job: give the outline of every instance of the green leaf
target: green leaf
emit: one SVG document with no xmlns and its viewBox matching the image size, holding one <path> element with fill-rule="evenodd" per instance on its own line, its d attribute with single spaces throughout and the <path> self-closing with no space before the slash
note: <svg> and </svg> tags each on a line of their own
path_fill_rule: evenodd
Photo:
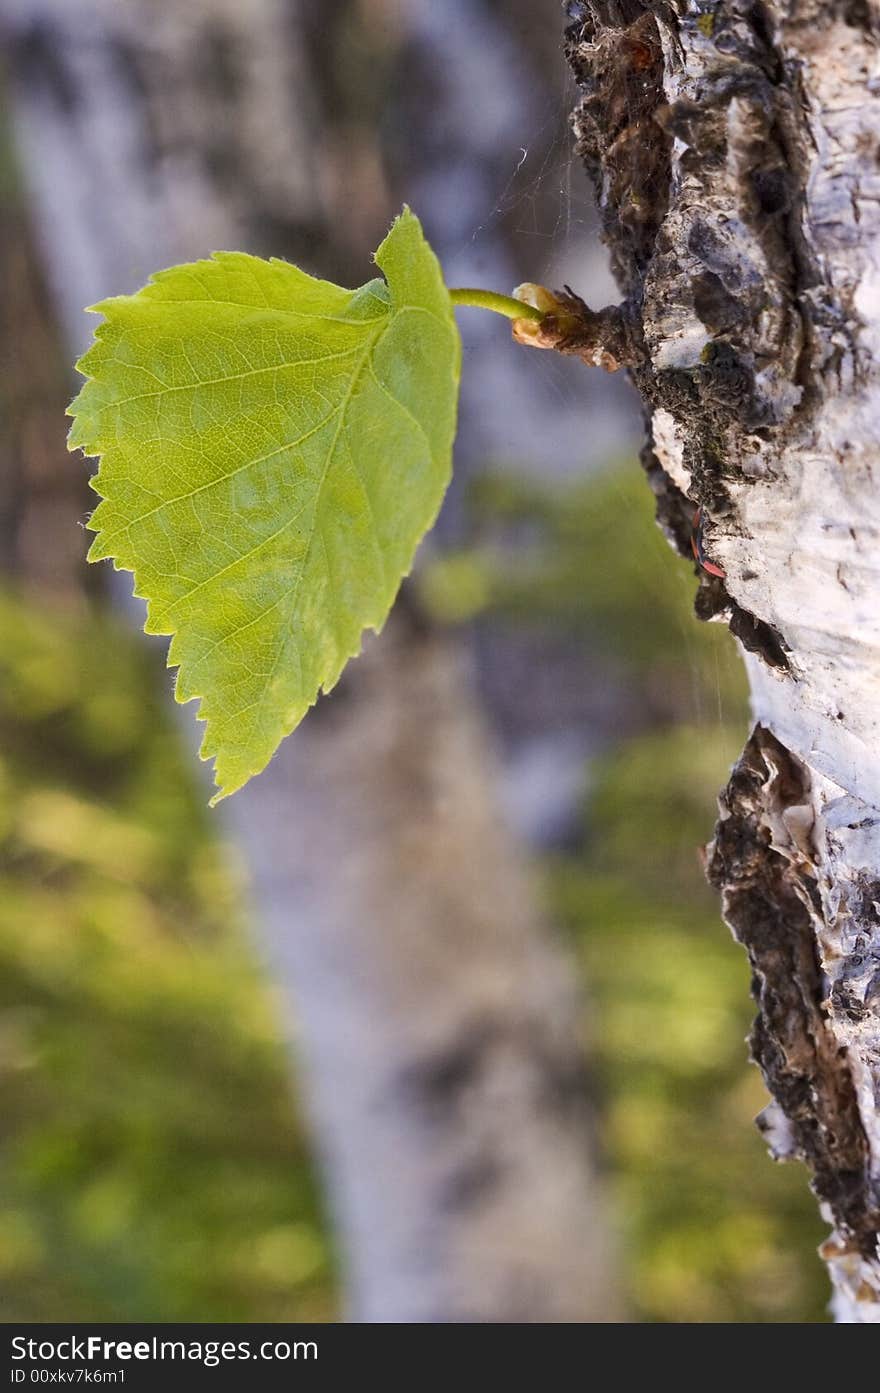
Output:
<svg viewBox="0 0 880 1393">
<path fill-rule="evenodd" d="M 109 299 L 93 308 L 106 316 L 79 368 L 89 379 L 72 405 L 69 445 L 102 458 L 93 485 L 103 500 L 92 515 L 90 560 L 109 558 L 135 575 L 135 593 L 149 601 L 146 632 L 172 635 L 167 664 L 178 667 L 177 700 L 201 699 L 199 716 L 208 722 L 201 757 L 214 759 L 220 798 L 259 773 L 320 693 L 332 689 L 348 659 L 359 651 L 364 628 L 381 628 L 421 538 L 436 518 L 450 476 L 461 344 L 440 268 L 415 216 L 405 208 L 374 257 L 384 275 L 353 292 L 313 278 L 288 263 L 233 252 L 163 271 L 135 295 Z"/>
</svg>

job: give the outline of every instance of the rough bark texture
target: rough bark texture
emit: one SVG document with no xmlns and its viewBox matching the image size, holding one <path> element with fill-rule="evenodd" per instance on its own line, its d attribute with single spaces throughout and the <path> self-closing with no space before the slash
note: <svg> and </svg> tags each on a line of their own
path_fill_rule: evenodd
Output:
<svg viewBox="0 0 880 1393">
<path fill-rule="evenodd" d="M 494 765 L 454 644 L 399 625 L 385 634 L 282 751 L 267 774 L 232 800 L 228 815 L 250 858 L 265 951 L 292 1006 L 291 1014 L 349 1276 L 349 1315 L 358 1320 L 597 1320 L 614 1318 L 618 1308 L 589 1136 L 574 968 L 543 925 L 496 803 Z M 62 325 L 77 348 L 90 327 L 81 306 L 140 284 L 157 267 L 229 245 L 305 259 L 320 242 L 319 271 L 344 278 L 348 237 L 362 264 L 390 217 L 375 152 L 357 120 L 345 132 L 320 125 L 315 69 L 328 60 L 336 21 L 352 37 L 360 5 L 331 6 L 317 60 L 308 61 L 302 25 L 313 8 L 271 0 L 137 0 L 0 0 L 18 142 Z M 370 7 L 376 52 L 381 56 L 386 35 L 379 6 Z"/>
<path fill-rule="evenodd" d="M 775 1154 L 805 1156 L 834 1234 L 826 1245 L 840 1320 L 880 1320 L 880 1115 L 880 449 L 880 76 L 875 5 L 821 0 L 569 0 L 566 46 L 582 94 L 573 118 L 578 148 L 595 182 L 627 312 L 642 326 L 645 357 L 632 371 L 647 405 L 650 443 L 644 456 L 663 528 L 680 551 L 688 553 L 695 505 L 701 506 L 703 551 L 723 574 L 703 574 L 696 609 L 701 618 L 727 621 L 745 650 L 758 724 L 724 795 L 710 865 L 729 924 L 750 953 L 759 1008 L 752 1048 L 775 1101 L 763 1119 Z"/>
</svg>

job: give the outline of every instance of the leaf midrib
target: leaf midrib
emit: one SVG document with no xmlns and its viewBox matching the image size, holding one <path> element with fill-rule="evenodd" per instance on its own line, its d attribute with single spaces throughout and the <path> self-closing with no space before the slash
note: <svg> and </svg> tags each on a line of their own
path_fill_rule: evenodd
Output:
<svg viewBox="0 0 880 1393">
<path fill-rule="evenodd" d="M 216 650 L 283 604 L 288 604 L 291 621 L 278 647 L 272 667 L 263 681 L 259 696 L 242 708 L 223 717 L 224 722 L 235 721 L 247 712 L 265 705 L 265 697 L 286 652 L 294 631 L 292 620 L 303 578 L 307 570 L 315 535 L 320 528 L 320 509 L 322 493 L 331 469 L 340 435 L 345 423 L 346 414 L 364 372 L 385 333 L 390 329 L 397 313 L 393 310 L 382 318 L 386 321 L 383 328 L 368 339 L 344 397 L 334 412 L 339 416 L 313 500 L 313 521 L 297 577 L 291 590 L 279 596 L 257 616 L 220 638 L 194 662 L 194 667 L 206 661 Z M 272 542 L 306 510 L 307 504 L 271 536 L 201 583 L 165 611 L 166 617 L 184 600 L 237 565 L 248 560 L 262 547 Z M 268 736 L 262 711 L 259 720 L 261 735 Z M 202 692 L 193 695 L 205 698 Z"/>
<path fill-rule="evenodd" d="M 255 376 L 271 372 L 279 372 L 290 368 L 307 367 L 344 358 L 352 355 L 357 349 L 351 348 L 341 352 L 310 358 L 299 359 L 244 371 L 215 379 L 205 379 L 182 384 L 162 386 L 160 390 L 142 393 L 108 402 L 107 407 L 122 407 L 137 401 L 160 397 L 183 391 L 197 391 L 210 386 L 231 384 Z M 121 366 L 129 368 L 133 366 L 119 359 L 111 359 Z"/>
<path fill-rule="evenodd" d="M 185 493 L 164 499 L 153 508 L 133 519 L 123 527 L 111 533 L 104 533 L 102 537 L 102 546 L 112 543 L 116 538 L 126 535 L 131 529 L 175 503 L 186 502 L 202 493 L 235 477 L 241 473 L 265 463 L 276 456 L 286 451 L 295 449 L 326 426 L 341 409 L 338 405 L 319 422 L 295 440 L 283 442 L 280 446 L 264 455 L 246 460 L 234 469 L 207 482 Z"/>
<path fill-rule="evenodd" d="M 290 599 L 291 616 L 295 610 L 302 579 L 306 572 L 316 531 L 320 528 L 320 511 L 321 495 L 328 476 L 347 411 L 364 369 L 385 333 L 389 330 L 397 314 L 393 308 L 386 318 L 385 326 L 369 339 L 341 405 L 336 429 L 315 495 L 314 506 L 314 522 L 310 532 L 302 562 Z M 285 654 L 293 632 L 292 621 L 280 644 L 272 667 L 264 682 L 258 702 L 262 705 L 266 693 Z M 262 711 L 260 717 L 260 728 L 263 732 Z M 319 690 L 324 689 L 326 684 L 320 683 Z M 236 719 L 239 712 L 229 719 Z"/>
<path fill-rule="evenodd" d="M 232 301 L 227 299 L 220 300 L 212 298 L 204 299 L 193 298 L 177 299 L 169 299 L 162 297 L 151 297 L 153 303 L 164 305 L 196 305 L 203 308 L 208 305 L 218 305 L 268 314 L 287 315 L 356 327 L 380 322 L 387 315 L 380 315 L 367 318 L 350 318 L 346 316 L 335 316 L 300 310 L 288 307 Z M 352 297 L 359 292 L 351 291 Z"/>
</svg>

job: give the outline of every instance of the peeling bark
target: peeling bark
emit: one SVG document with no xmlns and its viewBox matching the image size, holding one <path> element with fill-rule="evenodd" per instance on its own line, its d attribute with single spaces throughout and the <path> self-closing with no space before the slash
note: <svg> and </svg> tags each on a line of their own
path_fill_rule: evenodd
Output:
<svg viewBox="0 0 880 1393">
<path fill-rule="evenodd" d="M 775 1101 L 763 1122 L 775 1155 L 803 1155 L 834 1233 L 823 1249 L 834 1281 L 836 1315 L 846 1321 L 880 1321 L 879 1190 L 880 1178 L 880 531 L 880 77 L 877 12 L 873 4 L 780 0 L 568 0 L 567 52 L 582 93 L 573 119 L 578 149 L 594 182 L 628 317 L 640 326 L 647 353 L 630 371 L 646 403 L 649 439 L 643 458 L 658 500 L 658 519 L 673 545 L 688 555 L 695 508 L 700 507 L 703 549 L 720 575 L 702 573 L 696 608 L 700 619 L 727 621 L 746 655 L 757 726 L 725 793 L 709 866 L 729 924 L 750 955 L 759 1010 L 752 1047 Z"/>
<path fill-rule="evenodd" d="M 757 725 L 721 799 L 721 816 L 709 857 L 709 878 L 721 891 L 724 918 L 749 955 L 759 1013 L 751 1034 L 751 1049 L 774 1100 L 757 1120 L 775 1159 L 803 1158 L 812 1168 L 814 1190 L 840 1233 L 823 1247 L 825 1257 L 836 1265 L 840 1286 L 853 1287 L 870 1304 L 870 1266 L 875 1259 L 880 1213 L 880 1193 L 872 1176 L 870 1148 L 860 1110 L 857 1078 L 858 1046 L 870 1032 L 871 996 L 880 997 L 877 959 L 864 951 L 851 953 L 835 973 L 827 967 L 842 957 L 827 925 L 813 842 L 814 813 L 810 771 L 764 727 Z M 849 1025 L 849 1049 L 835 1026 L 835 1016 Z"/>
</svg>

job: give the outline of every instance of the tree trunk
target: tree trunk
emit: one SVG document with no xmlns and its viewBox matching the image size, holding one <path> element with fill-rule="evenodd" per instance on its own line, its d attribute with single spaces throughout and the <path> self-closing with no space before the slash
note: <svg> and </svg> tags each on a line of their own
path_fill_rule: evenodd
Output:
<svg viewBox="0 0 880 1393">
<path fill-rule="evenodd" d="M 357 681 L 313 711 L 308 739 L 289 740 L 257 787 L 245 791 L 245 819 L 262 807 L 259 828 L 276 823 L 284 831 L 248 842 L 278 980 L 288 984 L 315 1099 L 315 1113 L 348 1250 L 351 1309 L 364 1320 L 613 1320 L 619 1313 L 599 1192 L 587 1169 L 592 1148 L 588 1090 L 570 961 L 540 930 L 529 885 L 498 813 L 494 770 L 482 722 L 468 700 L 464 658 L 457 644 L 429 632 L 411 632 L 411 620 L 399 613 L 359 659 Z M 300 802 L 295 824 L 289 825 L 291 788 Z"/>
<path fill-rule="evenodd" d="M 315 711 L 262 778 L 230 802 L 228 815 L 250 858 L 266 954 L 294 1007 L 291 1011 L 349 1277 L 349 1314 L 360 1320 L 593 1320 L 614 1318 L 617 1305 L 590 1143 L 573 966 L 542 924 L 512 841 L 500 826 L 492 760 L 454 642 L 424 633 L 404 617 L 372 644 L 333 697 Z M 167 0 L 119 5 L 112 0 L 0 0 L 18 140 L 61 319 L 71 342 L 79 347 L 89 326 L 81 306 L 137 286 L 157 267 L 226 246 L 312 258 L 324 275 L 343 262 L 353 219 L 380 232 L 389 210 L 368 203 L 377 188 L 368 147 L 348 130 L 335 153 L 354 154 L 363 182 L 332 178 L 331 133 L 322 129 L 300 22 L 306 10 L 274 0 Z M 358 248 L 364 264 L 374 236 Z"/>
<path fill-rule="evenodd" d="M 69 397 L 69 367 L 45 284 L 22 189 L 12 175 L 11 162 L 4 151 L 6 168 L 0 184 L 0 323 L 7 329 L 0 342 L 0 572 L 5 580 L 64 606 L 83 602 L 85 568 L 80 530 L 75 524 L 90 504 L 86 479 L 70 471 L 59 421 Z"/>
<path fill-rule="evenodd" d="M 833 1235 L 824 1246 L 841 1321 L 880 1320 L 880 632 L 880 97 L 876 6 L 863 0 L 569 1 L 568 54 L 582 93 L 573 119 L 578 147 L 597 188 L 639 362 L 632 371 L 649 415 L 646 466 L 658 499 L 659 522 L 678 549 L 688 555 L 695 504 L 700 506 L 702 556 L 723 574 L 701 573 L 697 615 L 727 622 L 745 652 L 757 724 L 723 797 L 708 866 L 733 932 L 748 950 L 759 1009 L 751 1046 L 774 1100 L 760 1120 L 774 1155 L 806 1158 Z"/>
</svg>

